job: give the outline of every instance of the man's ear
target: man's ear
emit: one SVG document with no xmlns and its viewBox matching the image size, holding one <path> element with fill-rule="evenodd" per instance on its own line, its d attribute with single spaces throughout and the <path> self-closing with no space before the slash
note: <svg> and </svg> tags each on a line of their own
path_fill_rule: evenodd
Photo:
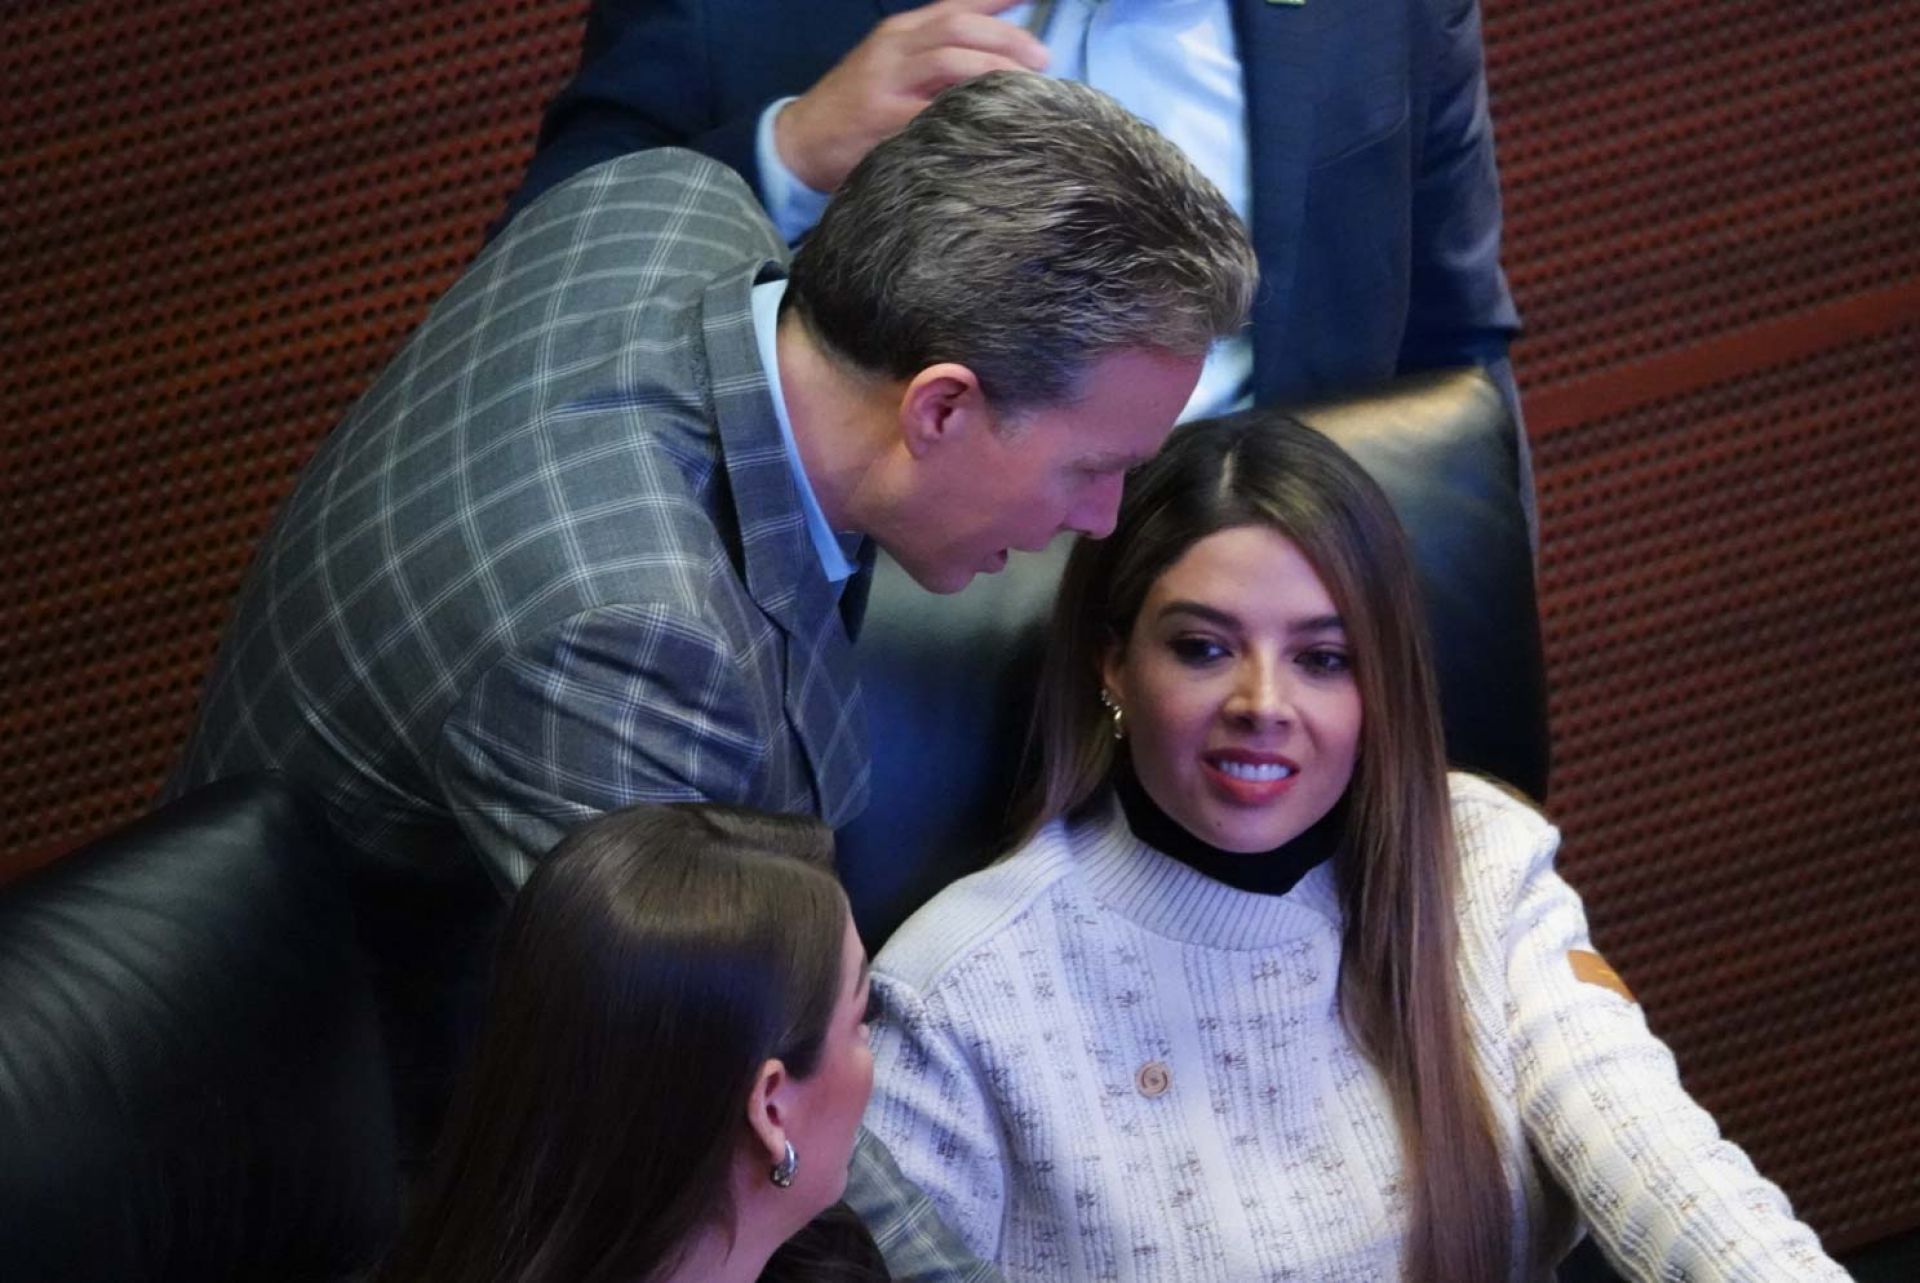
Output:
<svg viewBox="0 0 1920 1283">
<path fill-rule="evenodd" d="M 899 402 L 898 418 L 903 444 L 911 456 L 918 460 L 941 444 L 964 437 L 970 431 L 991 429 L 991 414 L 977 377 L 964 365 L 947 361 L 924 368 L 908 382 Z"/>
<path fill-rule="evenodd" d="M 786 1120 L 783 1114 L 791 1081 L 782 1061 L 770 1058 L 761 1067 L 756 1077 L 747 1102 L 747 1121 L 759 1144 L 765 1151 L 769 1164 L 781 1161 L 787 1139 Z"/>
</svg>

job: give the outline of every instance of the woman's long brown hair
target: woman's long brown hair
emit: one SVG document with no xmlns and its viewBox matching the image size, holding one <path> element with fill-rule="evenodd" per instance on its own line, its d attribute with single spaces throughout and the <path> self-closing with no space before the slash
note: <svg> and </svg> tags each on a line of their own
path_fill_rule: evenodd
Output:
<svg viewBox="0 0 1920 1283">
<path fill-rule="evenodd" d="M 1485 1283 L 1510 1277 L 1514 1248 L 1509 1184 L 1474 1060 L 1460 991 L 1456 907 L 1459 880 L 1436 688 L 1405 536 L 1377 484 L 1330 440 L 1289 418 L 1256 412 L 1184 426 L 1129 482 L 1113 535 L 1101 542 L 1083 540 L 1073 551 L 1062 581 L 1045 654 L 1033 741 L 1040 770 L 1020 813 L 1024 832 L 1086 807 L 1105 788 L 1117 751 L 1098 697 L 1100 664 L 1109 647 L 1123 644 L 1154 581 L 1197 542 L 1218 531 L 1245 525 L 1269 526 L 1299 547 L 1322 578 L 1345 623 L 1364 714 L 1349 802 L 1348 833 L 1334 865 L 1345 919 L 1338 1001 L 1348 1031 L 1390 1089 L 1403 1141 L 1411 1204 L 1404 1277 L 1412 1283 Z"/>
<path fill-rule="evenodd" d="M 831 873 L 832 833 L 817 820 L 718 806 L 634 807 L 604 816 L 563 840 L 520 892 L 504 929 L 480 1043 L 446 1127 L 427 1194 L 377 1278 L 383 1283 L 635 1283 L 668 1273 L 700 1229 L 732 1222 L 727 1183 L 754 1074 L 774 1056 L 798 1079 L 814 1072 L 839 989 L 847 903 Z"/>
</svg>

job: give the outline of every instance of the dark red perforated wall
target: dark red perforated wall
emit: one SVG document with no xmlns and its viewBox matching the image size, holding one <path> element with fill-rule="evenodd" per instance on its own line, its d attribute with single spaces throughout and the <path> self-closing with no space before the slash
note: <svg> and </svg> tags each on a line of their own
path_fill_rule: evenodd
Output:
<svg viewBox="0 0 1920 1283">
<path fill-rule="evenodd" d="M 1568 835 L 1565 867 L 1588 895 L 1601 943 L 1639 991 L 1700 1096 L 1837 1247 L 1920 1224 L 1920 741 L 1913 704 L 1920 616 L 1920 3 L 1626 0 L 1604 5 L 1485 0 L 1495 109 L 1506 178 L 1509 268 L 1530 329 L 1516 353 L 1540 470 L 1543 587 L 1557 759 L 1553 811 Z M 138 813 L 178 751 L 226 609 L 256 539 L 306 456 L 473 252 L 528 155 L 541 103 L 570 69 L 585 5 L 576 0 L 476 0 L 463 4 L 69 0 L 0 14 L 0 772 L 0 880 Z"/>
<path fill-rule="evenodd" d="M 1818 5 L 1782 0 L 1622 0 L 1602 5 L 1496 3 L 1486 10 L 1508 223 L 1509 270 L 1526 312 L 1529 335 L 1523 354 L 1529 389 L 1543 388 L 1920 274 L 1920 164 L 1920 18 L 1913 5 L 1866 0 Z"/>
<path fill-rule="evenodd" d="M 1598 941 L 1639 992 L 1694 1091 L 1836 1248 L 1920 1225 L 1920 716 L 1920 228 L 1920 5 L 1634 1 L 1597 6 L 1488 2 L 1486 20 L 1508 216 L 1507 262 L 1529 329 L 1516 353 L 1538 464 L 1543 539 L 1541 565 L 1556 766 L 1552 810 L 1567 835 L 1562 867 L 1587 896 Z"/>
<path fill-rule="evenodd" d="M 0 545 L 0 811 L 0 871 L 35 862 L 138 812 L 177 753 L 225 612 L 258 537 L 304 459 L 473 253 L 529 153 L 540 106 L 576 58 L 582 4 L 421 5 L 364 0 L 317 6 L 276 1 L 168 0 L 136 7 L 95 3 L 8 8 L 0 68 L 0 188 L 7 208 L 0 252 L 5 539 Z"/>
<path fill-rule="evenodd" d="M 1598 941 L 1646 1000 L 1656 1028 L 1672 1042 L 1690 1086 L 1829 1236 L 1852 1240 L 1915 1213 L 1920 1116 L 1911 1103 L 1920 1066 L 1920 846 L 1920 718 L 1913 706 L 1920 599 L 1920 456 L 1910 425 L 1920 422 L 1920 323 L 1664 402 L 1567 428 L 1541 442 L 1543 526 L 1554 533 L 1545 573 L 1558 818 L 1568 835 L 1563 867 L 1588 897 Z"/>
</svg>

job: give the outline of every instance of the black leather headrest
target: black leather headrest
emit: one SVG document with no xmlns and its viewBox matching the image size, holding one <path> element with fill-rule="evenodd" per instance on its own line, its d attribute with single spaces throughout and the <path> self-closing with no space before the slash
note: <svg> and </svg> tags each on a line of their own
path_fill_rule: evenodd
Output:
<svg viewBox="0 0 1920 1283">
<path fill-rule="evenodd" d="M 866 942 L 873 948 L 935 891 L 994 856 L 1002 843 L 1032 702 L 1044 625 L 1070 542 L 1061 539 L 1045 554 L 1017 559 L 1003 574 L 979 578 L 960 594 L 941 598 L 918 588 L 891 560 L 881 557 L 858 645 L 873 747 L 873 803 L 839 835 L 841 872 Z M 1530 542 L 1519 493 L 1514 428 L 1492 383 L 1478 369 L 1416 376 L 1375 395 L 1289 411 L 1340 442 L 1385 489 L 1410 537 L 1433 638 L 1450 759 L 1545 799 L 1548 762 L 1545 691 Z"/>
<path fill-rule="evenodd" d="M 1492 381 L 1476 369 L 1414 376 L 1381 395 L 1302 407 L 1293 416 L 1333 438 L 1383 487 L 1408 535 L 1432 641 L 1449 757 L 1454 764 L 1495 776 L 1543 803 L 1547 794 L 1550 754 L 1544 669 L 1531 542 L 1520 494 L 1514 426 Z"/>
<path fill-rule="evenodd" d="M 0 892 L 0 1276 L 13 1283 L 328 1279 L 338 1277 L 379 1251 L 395 1227 L 398 1203 L 390 1088 L 346 897 L 317 819 L 276 779 L 252 776 L 212 785 Z"/>
</svg>

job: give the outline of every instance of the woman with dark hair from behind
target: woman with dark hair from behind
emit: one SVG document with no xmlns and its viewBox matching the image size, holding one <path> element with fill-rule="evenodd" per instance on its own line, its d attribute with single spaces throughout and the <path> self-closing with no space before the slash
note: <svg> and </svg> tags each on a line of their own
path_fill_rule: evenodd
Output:
<svg viewBox="0 0 1920 1283">
<path fill-rule="evenodd" d="M 1010 857 L 944 891 L 893 936 L 875 962 L 877 1088 L 866 1123 L 976 1253 L 998 1262 L 1010 1280 L 1286 1278 L 1468 1283 L 1550 1279 L 1579 1212 L 1629 1278 L 1789 1282 L 1845 1279 L 1814 1236 L 1682 1088 L 1672 1058 L 1591 944 L 1580 899 L 1553 871 L 1559 833 L 1533 808 L 1482 778 L 1447 771 L 1435 688 L 1405 539 L 1379 487 L 1332 442 L 1293 421 L 1257 414 L 1186 426 L 1129 479 L 1113 535 L 1075 546 L 1058 593 L 1035 721 L 1040 754 L 1027 839 Z"/>
<path fill-rule="evenodd" d="M 878 1253 L 857 1220 L 839 1205 L 859 1121 L 871 1087 L 865 956 L 832 870 L 832 832 L 816 820 L 713 805 L 641 806 L 603 816 L 568 836 L 519 893 L 505 926 L 479 1043 L 437 1153 L 433 1179 L 378 1279 L 383 1283 L 745 1283 L 760 1280 L 885 1280 Z"/>
</svg>

